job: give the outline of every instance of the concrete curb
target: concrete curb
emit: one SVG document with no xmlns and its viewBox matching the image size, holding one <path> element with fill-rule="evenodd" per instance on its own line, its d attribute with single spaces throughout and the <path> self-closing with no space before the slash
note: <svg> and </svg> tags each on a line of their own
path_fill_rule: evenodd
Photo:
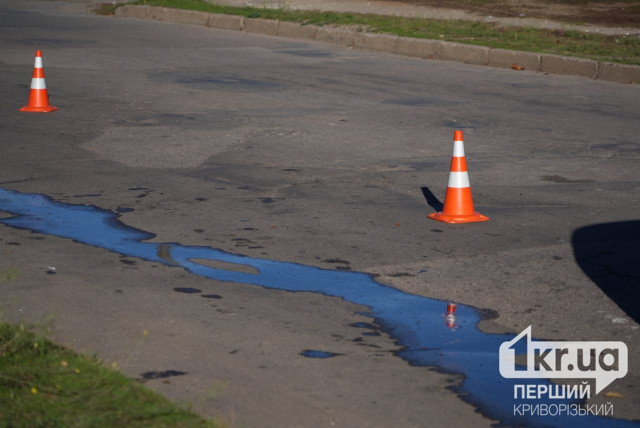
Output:
<svg viewBox="0 0 640 428">
<path fill-rule="evenodd" d="M 128 5 L 130 6 L 126 6 L 120 7 L 115 9 L 115 15 L 120 16 L 146 19 L 150 17 L 150 12 L 151 6 L 132 6 Z"/>
<path fill-rule="evenodd" d="M 442 41 L 436 46 L 436 50 L 439 59 L 461 62 L 479 65 L 487 65 L 488 63 L 489 52 L 490 48 L 481 46 L 469 45 L 451 42 Z"/>
<path fill-rule="evenodd" d="M 427 39 L 422 39 L 399 37 L 396 42 L 396 53 L 402 55 L 422 58 L 429 59 L 433 59 L 437 57 L 437 47 L 440 42 L 438 41 Z"/>
<path fill-rule="evenodd" d="M 343 29 L 330 27 L 317 27 L 315 34 L 315 40 L 341 45 L 347 47 L 353 47 L 355 38 L 355 32 Z"/>
<path fill-rule="evenodd" d="M 640 84 L 640 67 L 636 66 L 621 64 L 602 62 L 598 62 L 598 79 L 626 83 L 631 83 Z"/>
<path fill-rule="evenodd" d="M 313 40 L 316 38 L 316 34 L 318 27 L 313 25 L 301 25 L 296 23 L 283 21 L 279 21 L 277 28 L 277 36 L 293 38 L 300 39 Z"/>
<path fill-rule="evenodd" d="M 208 20 L 205 25 L 211 27 L 223 29 L 241 31 L 243 28 L 244 18 L 239 16 L 232 15 L 218 14 L 210 14 Z"/>
<path fill-rule="evenodd" d="M 273 36 L 277 35 L 278 20 L 259 19 L 247 18 L 243 20 L 243 31 Z"/>
<path fill-rule="evenodd" d="M 356 32 L 341 28 L 298 24 L 291 22 L 243 17 L 239 16 L 157 7 L 127 5 L 116 8 L 115 16 L 158 20 L 211 27 L 230 30 L 243 31 L 261 34 L 327 42 L 344 46 L 372 50 L 428 59 L 438 59 L 503 68 L 511 68 L 516 65 L 526 70 L 557 74 L 573 75 L 622 83 L 640 83 L 640 66 L 600 62 L 579 58 L 500 49 L 435 40 L 400 37 L 384 34 Z"/>
<path fill-rule="evenodd" d="M 500 49 L 491 49 L 489 52 L 488 65 L 494 67 L 511 68 L 515 65 L 523 68 L 526 70 L 540 71 L 541 54 L 527 52 L 515 51 Z"/>
<path fill-rule="evenodd" d="M 598 74 L 598 63 L 594 61 L 586 59 L 566 57 L 554 55 L 543 54 L 541 57 L 540 71 L 557 74 L 563 74 L 583 76 L 595 79 Z"/>
<path fill-rule="evenodd" d="M 397 41 L 399 37 L 390 35 L 367 33 L 360 32 L 355 34 L 354 39 L 354 47 L 358 48 L 375 50 L 385 52 L 396 53 L 397 49 L 396 48 Z"/>
</svg>

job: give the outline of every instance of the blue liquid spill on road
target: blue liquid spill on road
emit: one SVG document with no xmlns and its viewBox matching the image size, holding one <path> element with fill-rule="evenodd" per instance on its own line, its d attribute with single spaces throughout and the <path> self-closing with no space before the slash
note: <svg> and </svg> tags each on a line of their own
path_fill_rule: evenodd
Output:
<svg viewBox="0 0 640 428">
<path fill-rule="evenodd" d="M 267 288 L 295 292 L 308 292 L 337 297 L 369 308 L 362 315 L 370 317 L 403 348 L 395 354 L 415 366 L 435 366 L 444 372 L 464 374 L 464 382 L 454 388 L 461 398 L 475 406 L 485 415 L 506 425 L 603 427 L 639 426 L 631 421 L 593 416 L 514 416 L 514 404 L 524 403 L 513 399 L 514 385 L 531 383 L 524 379 L 503 379 L 498 372 L 498 350 L 502 342 L 512 339 L 513 335 L 498 335 L 482 333 L 476 326 L 482 317 L 477 309 L 463 305 L 457 306 L 457 329 L 448 328 L 442 315 L 446 306 L 442 301 L 409 294 L 377 282 L 369 275 L 357 272 L 329 270 L 293 263 L 246 257 L 207 247 L 187 246 L 175 243 L 159 243 L 145 242 L 156 235 L 123 224 L 116 213 L 92 206 L 59 203 L 44 195 L 21 193 L 0 188 L 0 211 L 11 213 L 13 217 L 0 219 L 0 223 L 8 226 L 71 239 L 77 242 L 109 250 L 122 255 L 184 268 L 188 271 L 214 280 L 255 285 Z M 199 259 L 220 261 L 253 267 L 258 273 L 246 273 L 213 268 L 192 261 Z M 530 404 L 576 404 L 573 400 L 549 400 L 541 399 Z"/>
<path fill-rule="evenodd" d="M 340 354 L 325 351 L 315 350 L 304 350 L 299 354 L 309 358 L 313 358 L 324 359 L 334 357 L 340 355 Z"/>
</svg>

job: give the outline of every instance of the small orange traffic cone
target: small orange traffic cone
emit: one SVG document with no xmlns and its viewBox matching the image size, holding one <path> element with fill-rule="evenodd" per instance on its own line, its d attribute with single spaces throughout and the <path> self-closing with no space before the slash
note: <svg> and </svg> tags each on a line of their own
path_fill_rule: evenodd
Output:
<svg viewBox="0 0 640 428">
<path fill-rule="evenodd" d="M 448 223 L 461 223 L 485 221 L 490 219 L 474 211 L 472 197 L 464 151 L 463 132 L 456 129 L 454 133 L 454 146 L 448 185 L 446 192 L 443 210 L 440 212 L 429 214 L 428 217 L 432 219 Z"/>
<path fill-rule="evenodd" d="M 42 52 L 38 49 L 35 54 L 35 61 L 28 104 L 18 111 L 31 112 L 52 112 L 59 109 L 56 107 L 50 106 L 49 101 L 42 64 Z"/>
</svg>

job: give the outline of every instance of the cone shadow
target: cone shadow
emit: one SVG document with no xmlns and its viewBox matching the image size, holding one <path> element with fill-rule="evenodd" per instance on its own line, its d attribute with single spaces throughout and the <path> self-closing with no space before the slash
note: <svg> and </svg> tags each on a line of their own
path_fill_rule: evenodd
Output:
<svg viewBox="0 0 640 428">
<path fill-rule="evenodd" d="M 443 204 L 430 190 L 429 188 L 425 186 L 426 187 L 421 187 L 422 192 L 429 206 L 430 206 L 437 211 L 442 211 L 444 205 Z"/>
<path fill-rule="evenodd" d="M 576 262 L 595 284 L 630 317 L 640 323 L 640 250 L 640 221 L 625 221 L 621 222 L 606 223 L 583 227 L 575 230 L 572 236 L 572 243 Z"/>
</svg>

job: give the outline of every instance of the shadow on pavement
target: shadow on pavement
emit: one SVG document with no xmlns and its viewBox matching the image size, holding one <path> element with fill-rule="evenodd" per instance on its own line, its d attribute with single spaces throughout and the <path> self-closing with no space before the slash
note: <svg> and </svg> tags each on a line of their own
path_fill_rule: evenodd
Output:
<svg viewBox="0 0 640 428">
<path fill-rule="evenodd" d="M 640 322 L 640 221 L 626 221 L 620 222 L 598 224 L 580 228 L 574 231 L 572 238 L 574 256 L 578 264 L 582 269 L 598 287 L 636 322 Z"/>
<path fill-rule="evenodd" d="M 443 207 L 443 203 L 439 201 L 439 199 L 431 192 L 429 188 L 425 186 L 426 187 L 421 187 L 422 192 L 429 206 L 433 208 L 437 211 L 442 211 Z"/>
</svg>

